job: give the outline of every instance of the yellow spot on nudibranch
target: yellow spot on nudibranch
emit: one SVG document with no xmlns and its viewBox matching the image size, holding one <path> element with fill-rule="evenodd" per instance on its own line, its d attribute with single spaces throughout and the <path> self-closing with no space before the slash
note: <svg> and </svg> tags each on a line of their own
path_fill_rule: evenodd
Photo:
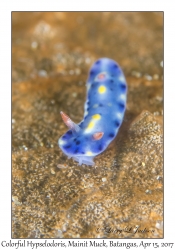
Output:
<svg viewBox="0 0 175 250">
<path fill-rule="evenodd" d="M 98 120 L 102 117 L 98 114 L 96 114 L 92 116 L 93 119 Z"/>
<path fill-rule="evenodd" d="M 90 151 L 89 151 L 85 154 L 88 156 L 92 156 L 94 154 Z"/>
<path fill-rule="evenodd" d="M 87 129 L 90 129 L 94 127 L 94 122 L 92 120 L 88 125 Z"/>
<path fill-rule="evenodd" d="M 101 94 L 102 94 L 106 92 L 106 87 L 102 85 L 98 88 L 98 92 Z"/>
<path fill-rule="evenodd" d="M 92 119 L 89 123 L 87 127 L 84 132 L 87 133 L 91 132 L 91 131 L 94 127 L 99 119 L 101 119 L 101 115 L 97 114 L 94 114 L 92 117 Z"/>
</svg>

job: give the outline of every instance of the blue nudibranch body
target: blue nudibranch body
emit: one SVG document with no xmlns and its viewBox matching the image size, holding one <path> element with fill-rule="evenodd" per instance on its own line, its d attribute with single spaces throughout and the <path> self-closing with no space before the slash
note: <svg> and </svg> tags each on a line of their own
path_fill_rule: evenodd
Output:
<svg viewBox="0 0 175 250">
<path fill-rule="evenodd" d="M 95 62 L 91 68 L 87 82 L 87 97 L 84 108 L 85 109 L 84 118 L 79 124 L 75 124 L 65 113 L 61 112 L 62 119 L 68 127 L 70 129 L 59 139 L 58 143 L 62 151 L 69 157 L 79 162 L 79 164 L 94 165 L 93 158 L 104 151 L 116 136 L 123 120 L 126 107 L 127 91 L 127 84 L 123 72 L 117 63 L 113 60 L 106 58 L 101 58 Z"/>
</svg>

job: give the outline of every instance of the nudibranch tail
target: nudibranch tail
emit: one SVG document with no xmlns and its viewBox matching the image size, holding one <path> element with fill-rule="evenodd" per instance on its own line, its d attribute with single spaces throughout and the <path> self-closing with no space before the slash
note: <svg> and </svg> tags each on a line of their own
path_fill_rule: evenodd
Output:
<svg viewBox="0 0 175 250">
<path fill-rule="evenodd" d="M 79 132 L 80 131 L 80 127 L 71 120 L 70 117 L 63 112 L 61 111 L 60 113 L 64 123 L 68 126 L 68 128 L 72 130 L 74 132 Z"/>
<path fill-rule="evenodd" d="M 73 157 L 74 160 L 78 162 L 78 165 L 87 164 L 85 165 L 93 166 L 95 164 L 93 160 L 94 157 L 90 157 L 86 156 L 88 157 L 85 156 L 83 157 Z"/>
</svg>

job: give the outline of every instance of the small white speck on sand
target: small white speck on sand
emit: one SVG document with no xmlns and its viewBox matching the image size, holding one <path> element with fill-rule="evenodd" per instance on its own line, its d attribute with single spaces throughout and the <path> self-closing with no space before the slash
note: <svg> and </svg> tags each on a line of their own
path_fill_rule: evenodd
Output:
<svg viewBox="0 0 175 250">
<path fill-rule="evenodd" d="M 58 164 L 57 167 L 58 168 L 62 169 L 66 169 L 68 166 L 69 165 Z"/>
<path fill-rule="evenodd" d="M 163 228 L 163 221 L 157 221 L 155 226 L 156 226 L 157 229 L 162 230 Z"/>
<path fill-rule="evenodd" d="M 31 44 L 31 48 L 34 49 L 36 49 L 38 47 L 38 43 L 35 41 L 34 40 Z"/>
<path fill-rule="evenodd" d="M 75 69 L 75 74 L 78 75 L 81 73 L 81 70 L 78 68 Z"/>
<path fill-rule="evenodd" d="M 87 57 L 85 60 L 85 63 L 88 64 L 91 62 L 91 59 Z"/>
<path fill-rule="evenodd" d="M 77 93 L 75 92 L 73 92 L 72 95 L 73 97 L 77 97 Z"/>
<path fill-rule="evenodd" d="M 102 182 L 106 182 L 107 178 L 103 177 L 105 178 L 102 178 Z"/>
<path fill-rule="evenodd" d="M 47 72 L 44 70 L 39 70 L 38 72 L 38 76 L 43 77 L 47 77 Z"/>
<path fill-rule="evenodd" d="M 131 74 L 136 77 L 139 78 L 143 75 L 141 73 L 136 71 L 132 71 Z"/>
<path fill-rule="evenodd" d="M 158 80 L 159 79 L 159 75 L 158 74 L 154 74 L 153 77 L 154 80 Z"/>
<path fill-rule="evenodd" d="M 55 174 L 55 172 L 52 168 L 51 170 L 51 174 Z"/>
<path fill-rule="evenodd" d="M 152 191 L 148 189 L 144 192 L 147 194 L 151 194 L 152 192 Z"/>
<path fill-rule="evenodd" d="M 146 74 L 143 76 L 147 79 L 145 80 L 151 81 L 152 80 L 152 76 L 151 76 L 147 74 Z"/>
</svg>

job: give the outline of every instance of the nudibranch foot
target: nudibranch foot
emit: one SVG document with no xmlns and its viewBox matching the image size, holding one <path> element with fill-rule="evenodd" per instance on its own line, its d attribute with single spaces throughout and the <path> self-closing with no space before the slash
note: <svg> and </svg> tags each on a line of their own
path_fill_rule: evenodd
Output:
<svg viewBox="0 0 175 250">
<path fill-rule="evenodd" d="M 79 165 L 85 164 L 88 165 L 93 166 L 94 165 L 93 158 L 95 157 L 89 157 L 91 156 L 87 157 L 89 156 L 85 157 L 80 157 L 82 156 L 78 157 L 73 157 L 73 159 L 79 163 Z"/>
</svg>

